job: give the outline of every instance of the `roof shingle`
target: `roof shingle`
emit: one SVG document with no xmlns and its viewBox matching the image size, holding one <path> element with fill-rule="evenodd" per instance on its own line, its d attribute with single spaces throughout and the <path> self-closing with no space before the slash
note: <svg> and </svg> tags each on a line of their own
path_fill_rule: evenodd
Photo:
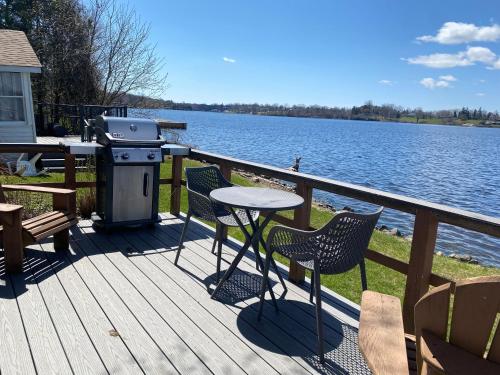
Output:
<svg viewBox="0 0 500 375">
<path fill-rule="evenodd" d="M 39 68 L 32 71 L 38 71 L 41 66 L 40 62 L 37 57 L 24 32 L 20 31 L 2 29 L 0 32 L 0 66 L 24 67 L 27 68 Z"/>
</svg>

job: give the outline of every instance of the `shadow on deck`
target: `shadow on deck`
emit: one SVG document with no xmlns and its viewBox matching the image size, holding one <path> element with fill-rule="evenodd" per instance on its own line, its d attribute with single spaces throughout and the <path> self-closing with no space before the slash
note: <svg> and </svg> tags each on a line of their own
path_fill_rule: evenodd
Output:
<svg viewBox="0 0 500 375">
<path fill-rule="evenodd" d="M 211 228 L 194 220 L 190 227 L 178 267 L 174 267 L 175 250 L 183 223 L 182 219 L 164 214 L 164 221 L 153 229 L 128 230 L 108 235 L 94 231 L 90 221 L 82 221 L 72 231 L 70 252 L 54 252 L 51 241 L 27 248 L 23 274 L 5 275 L 1 263 L 0 297 L 0 373 L 7 374 L 12 372 L 31 373 L 200 373 L 233 374 L 244 373 L 263 374 L 280 373 L 369 374 L 357 344 L 358 306 L 330 291 L 323 291 L 326 349 L 326 363 L 321 365 L 316 354 L 315 308 L 308 300 L 308 281 L 303 288 L 288 282 L 289 292 L 281 299 L 282 289 L 274 272 L 271 276 L 280 310 L 277 314 L 270 301 L 266 302 L 263 320 L 257 322 L 258 296 L 262 276 L 255 268 L 254 254 L 249 252 L 216 299 L 212 301 L 209 292 L 214 289 L 216 257 L 210 252 L 214 233 Z M 231 238 L 224 247 L 223 269 L 227 267 L 240 243 Z"/>
</svg>

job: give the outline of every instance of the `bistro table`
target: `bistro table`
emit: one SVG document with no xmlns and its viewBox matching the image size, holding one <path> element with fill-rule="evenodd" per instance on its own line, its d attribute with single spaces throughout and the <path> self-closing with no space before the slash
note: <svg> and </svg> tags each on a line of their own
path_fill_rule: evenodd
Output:
<svg viewBox="0 0 500 375">
<path fill-rule="evenodd" d="M 213 190 L 210 194 L 210 198 L 215 202 L 224 205 L 229 210 L 245 236 L 245 242 L 213 292 L 211 297 L 213 298 L 232 274 L 250 246 L 254 248 L 255 254 L 262 271 L 264 268 L 258 247 L 259 241 L 267 252 L 266 245 L 262 238 L 262 233 L 277 211 L 293 209 L 301 206 L 304 202 L 303 198 L 296 194 L 277 189 L 254 187 L 250 187 L 232 186 Z M 248 231 L 234 210 L 235 209 L 244 209 L 251 225 L 252 233 Z M 251 211 L 258 211 L 266 213 L 266 217 L 260 225 L 252 221 Z M 269 284 L 268 286 L 273 302 L 276 303 L 274 294 Z M 280 275 L 274 260 L 272 260 L 273 266 Z"/>
</svg>

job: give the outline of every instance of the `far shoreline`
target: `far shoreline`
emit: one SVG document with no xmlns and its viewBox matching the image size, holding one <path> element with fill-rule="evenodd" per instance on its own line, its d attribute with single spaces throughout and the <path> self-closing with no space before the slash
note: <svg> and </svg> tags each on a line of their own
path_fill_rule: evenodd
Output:
<svg viewBox="0 0 500 375">
<path fill-rule="evenodd" d="M 428 121 L 424 119 L 417 121 L 403 121 L 400 119 L 392 119 L 354 118 L 336 118 L 313 116 L 295 116 L 279 115 L 264 113 L 237 112 L 229 111 L 207 111 L 201 110 L 169 108 L 151 107 L 131 107 L 131 109 L 144 110 L 167 110 L 176 111 L 199 112 L 209 113 L 234 114 L 258 116 L 280 117 L 291 118 L 317 119 L 328 120 L 354 121 L 369 122 L 381 122 L 405 124 L 424 125 L 451 126 L 469 128 L 493 128 L 500 129 L 500 123 L 496 124 L 473 123 L 469 122 L 463 123 L 443 123 Z"/>
</svg>

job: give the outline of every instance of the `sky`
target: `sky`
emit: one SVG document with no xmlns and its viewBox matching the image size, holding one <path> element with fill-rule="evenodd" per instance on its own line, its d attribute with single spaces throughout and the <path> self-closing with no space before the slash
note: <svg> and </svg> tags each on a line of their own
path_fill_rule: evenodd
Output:
<svg viewBox="0 0 500 375">
<path fill-rule="evenodd" d="M 360 105 L 370 99 L 377 104 L 390 103 L 407 107 L 421 107 L 426 110 L 459 108 L 463 106 L 500 110 L 500 1 L 424 0 L 415 1 L 403 0 L 272 0 L 233 1 L 217 0 L 175 1 L 155 0 L 145 1 L 129 0 L 128 4 L 134 7 L 141 18 L 151 25 L 150 42 L 157 45 L 158 54 L 164 58 L 169 87 L 161 97 L 179 102 L 214 103 L 265 103 L 346 106 Z"/>
</svg>

